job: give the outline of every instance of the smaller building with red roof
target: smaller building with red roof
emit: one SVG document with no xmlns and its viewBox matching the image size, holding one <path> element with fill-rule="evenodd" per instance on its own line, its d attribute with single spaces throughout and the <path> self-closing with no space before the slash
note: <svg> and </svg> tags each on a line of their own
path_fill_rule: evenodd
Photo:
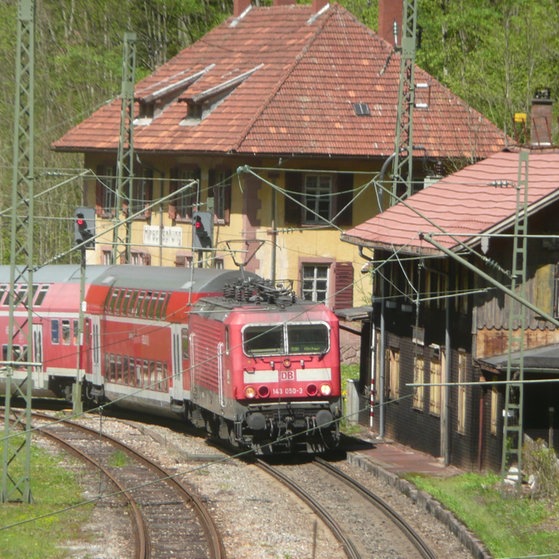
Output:
<svg viewBox="0 0 559 559">
<path fill-rule="evenodd" d="M 376 426 L 390 437 L 464 468 L 501 468 L 506 385 L 507 378 L 529 380 L 523 387 L 523 397 L 507 411 L 512 415 L 517 414 L 524 433 L 534 438 L 548 438 L 549 429 L 558 428 L 558 416 L 552 411 L 559 396 L 559 226 L 559 151 L 551 148 L 505 150 L 456 172 L 343 233 L 341 239 L 374 254 L 369 265 L 373 278 L 373 311 L 368 329 L 374 333 L 375 356 L 367 361 L 360 383 L 363 397 L 370 386 L 376 387 L 376 403 L 383 408 Z"/>
</svg>

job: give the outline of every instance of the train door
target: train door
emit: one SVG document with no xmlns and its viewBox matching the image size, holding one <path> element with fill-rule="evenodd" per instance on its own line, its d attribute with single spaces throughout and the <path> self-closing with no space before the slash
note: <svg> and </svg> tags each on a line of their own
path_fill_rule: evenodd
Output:
<svg viewBox="0 0 559 559">
<path fill-rule="evenodd" d="M 219 342 L 217 348 L 217 359 L 218 381 L 218 394 L 220 407 L 223 409 L 225 407 L 224 392 L 224 354 L 224 342 Z"/>
<path fill-rule="evenodd" d="M 190 365 L 189 369 L 190 389 L 190 399 L 194 401 L 197 396 L 197 387 L 195 381 L 195 373 L 197 354 L 196 339 L 196 335 L 192 332 L 189 337 L 189 345 Z"/>
<path fill-rule="evenodd" d="M 188 389 L 185 380 L 190 378 L 188 373 L 189 363 L 189 345 L 188 328 L 183 325 L 172 325 L 172 369 L 173 380 L 171 388 L 171 396 L 173 400 L 182 401 L 189 398 Z"/>
<path fill-rule="evenodd" d="M 91 345 L 90 349 L 91 357 L 91 372 L 92 376 L 91 380 L 92 384 L 99 386 L 103 384 L 101 366 L 101 346 L 100 323 L 100 316 L 91 316 Z"/>
<path fill-rule="evenodd" d="M 35 388 L 41 389 L 47 385 L 47 376 L 44 369 L 43 356 L 43 333 L 42 324 L 32 324 L 32 355 L 30 356 L 32 361 L 37 364 L 34 368 L 34 378 Z"/>
</svg>

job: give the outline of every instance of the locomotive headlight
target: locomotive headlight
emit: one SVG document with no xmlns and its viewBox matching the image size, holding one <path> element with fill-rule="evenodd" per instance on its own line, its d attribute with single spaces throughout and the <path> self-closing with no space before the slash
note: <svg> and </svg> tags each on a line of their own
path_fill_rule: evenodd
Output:
<svg viewBox="0 0 559 559">
<path fill-rule="evenodd" d="M 251 386 L 249 386 L 245 388 L 245 397 L 249 399 L 254 399 L 256 395 L 256 390 Z"/>
<path fill-rule="evenodd" d="M 323 396 L 328 396 L 331 394 L 332 390 L 330 385 L 326 384 L 322 384 L 320 388 L 320 391 Z"/>
</svg>

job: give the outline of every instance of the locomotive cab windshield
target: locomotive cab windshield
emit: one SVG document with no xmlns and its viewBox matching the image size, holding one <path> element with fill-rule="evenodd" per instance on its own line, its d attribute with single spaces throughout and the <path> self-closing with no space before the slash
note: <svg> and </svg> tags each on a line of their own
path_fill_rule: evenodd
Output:
<svg viewBox="0 0 559 559">
<path fill-rule="evenodd" d="M 291 354 L 318 354 L 323 355 L 329 351 L 329 327 L 323 323 L 287 323 L 285 324 L 268 324 L 248 325 L 243 330 L 243 349 L 245 354 L 252 357 Z"/>
</svg>

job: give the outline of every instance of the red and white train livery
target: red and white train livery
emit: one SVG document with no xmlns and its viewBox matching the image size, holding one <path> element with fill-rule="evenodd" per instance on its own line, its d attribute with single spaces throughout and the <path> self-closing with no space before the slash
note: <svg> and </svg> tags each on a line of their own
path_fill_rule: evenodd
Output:
<svg viewBox="0 0 559 559">
<path fill-rule="evenodd" d="M 88 268 L 84 303 L 85 329 L 81 363 L 77 364 L 76 328 L 79 306 L 78 267 L 50 266 L 42 270 L 44 290 L 53 297 L 47 310 L 35 305 L 36 325 L 42 332 L 33 351 L 33 358 L 44 363 L 34 380 L 35 386 L 47 387 L 59 395 L 67 396 L 78 371 L 87 398 L 99 403 L 110 401 L 122 407 L 163 415 L 181 415 L 194 424 L 241 447 L 263 452 L 306 450 L 316 452 L 337 446 L 339 438 L 338 420 L 341 416 L 338 319 L 325 305 L 296 301 L 291 291 L 278 290 L 251 273 L 211 269 L 122 266 Z M 7 307 L 0 305 L 0 321 L 6 320 Z M 7 329 L 1 328 L 2 345 L 6 344 Z"/>
</svg>

